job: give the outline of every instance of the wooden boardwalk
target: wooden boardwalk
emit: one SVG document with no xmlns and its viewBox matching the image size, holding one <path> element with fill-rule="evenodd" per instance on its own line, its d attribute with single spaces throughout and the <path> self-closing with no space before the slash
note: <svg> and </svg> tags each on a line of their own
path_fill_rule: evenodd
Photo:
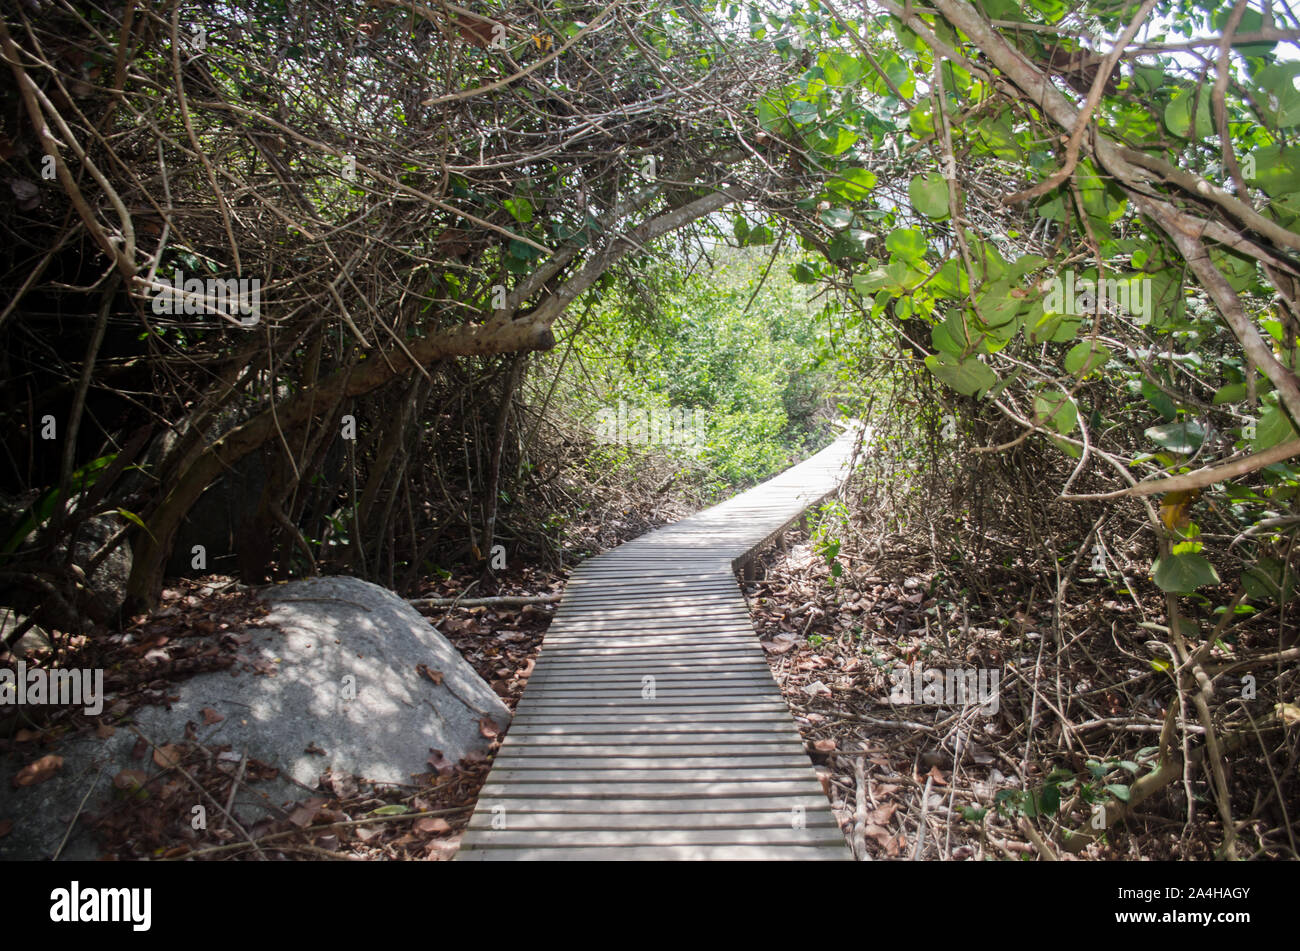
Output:
<svg viewBox="0 0 1300 951">
<path fill-rule="evenodd" d="M 849 851 L 752 628 L 734 572 L 753 551 L 797 521 L 807 509 L 837 490 L 857 435 L 852 429 L 825 450 L 752 490 L 589 560 L 575 570 L 544 640 L 537 664 L 480 796 L 457 857 L 466 860 L 590 859 L 850 859 Z"/>
</svg>

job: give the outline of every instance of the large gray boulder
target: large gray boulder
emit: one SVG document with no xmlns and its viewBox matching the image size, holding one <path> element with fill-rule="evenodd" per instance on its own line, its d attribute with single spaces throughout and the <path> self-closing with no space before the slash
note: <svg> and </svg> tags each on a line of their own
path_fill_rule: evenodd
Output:
<svg viewBox="0 0 1300 951">
<path fill-rule="evenodd" d="M 252 628 L 232 669 L 196 675 L 168 692 L 180 697 L 167 708 L 157 706 L 138 708 L 133 722 L 156 745 L 184 742 L 187 722 L 195 725 L 199 742 L 209 747 L 229 744 L 233 751 L 272 765 L 305 786 L 312 787 L 326 770 L 378 783 L 410 783 L 416 774 L 431 772 L 432 750 L 451 763 L 486 748 L 511 719 L 510 710 L 446 639 L 402 598 L 379 586 L 355 578 L 330 577 L 271 586 L 260 593 L 272 605 L 267 628 Z M 86 735 L 25 757 L 13 753 L 0 764 L 0 820 L 11 819 L 14 830 L 0 839 L 0 858 L 49 858 L 86 793 L 85 814 L 100 810 L 112 794 L 112 780 L 122 769 L 151 768 L 130 756 L 138 737 L 121 727 L 108 740 Z M 307 797 L 307 790 L 283 781 L 240 791 L 235 814 L 248 823 L 277 812 L 286 800 Z M 11 779 L 26 762 L 48 752 L 64 757 L 63 767 L 40 785 L 14 788 Z M 94 857 L 86 836 L 74 835 L 63 853 L 68 858 Z"/>
</svg>

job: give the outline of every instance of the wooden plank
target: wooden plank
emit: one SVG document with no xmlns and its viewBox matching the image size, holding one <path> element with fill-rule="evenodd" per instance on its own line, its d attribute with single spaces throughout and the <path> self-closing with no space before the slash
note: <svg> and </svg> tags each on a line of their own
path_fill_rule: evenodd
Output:
<svg viewBox="0 0 1300 951">
<path fill-rule="evenodd" d="M 540 738 L 554 738 L 574 742 L 619 742 L 646 743 L 661 740 L 672 743 L 683 742 L 683 738 L 699 738 L 706 739 L 730 737 L 760 738 L 767 736 L 789 737 L 800 743 L 799 736 L 789 718 L 772 718 L 771 720 L 743 723 L 730 721 L 703 725 L 689 724 L 683 729 L 675 731 L 666 729 L 663 724 L 637 724 L 633 723 L 613 724 L 590 722 L 576 730 L 569 724 L 552 724 L 519 722 L 512 724 L 506 742 L 512 737 L 520 738 L 529 737 L 532 742 L 540 742 Z"/>
<path fill-rule="evenodd" d="M 518 743 L 503 746 L 496 759 L 499 763 L 506 755 L 524 759 L 568 758 L 579 760 L 593 757 L 666 759 L 673 758 L 768 757 L 784 758 L 796 755 L 801 767 L 807 759 L 801 746 L 791 744 L 783 740 L 766 743 L 751 742 L 724 744 L 714 741 L 690 744 L 620 745 L 598 744 L 576 745 Z"/>
<path fill-rule="evenodd" d="M 476 847 L 484 849 L 507 848 L 544 848 L 548 845 L 570 848 L 593 846 L 616 846 L 620 848 L 683 846 L 844 846 L 844 834 L 836 827 L 817 826 L 793 829 L 788 821 L 785 828 L 751 829 L 677 829 L 642 830 L 636 829 L 593 830 L 582 829 L 570 830 L 529 829 L 517 830 L 509 827 L 497 831 L 488 826 L 477 840 Z"/>
<path fill-rule="evenodd" d="M 481 796 L 478 803 L 483 807 L 472 816 L 470 826 L 475 826 L 480 814 L 487 815 L 489 826 L 494 807 L 507 814 L 506 826 L 510 816 L 560 817 L 557 822 L 580 816 L 636 817 L 651 815 L 670 814 L 681 817 L 702 816 L 715 820 L 730 815 L 754 821 L 776 820 L 785 826 L 797 815 L 810 822 L 814 816 L 825 816 L 834 823 L 834 816 L 826 807 L 826 797 L 818 790 L 811 794 L 764 797 L 654 798 L 622 798 L 615 801 L 550 796 L 527 800 L 515 798 L 487 799 Z"/>
<path fill-rule="evenodd" d="M 471 861 L 815 861 L 847 861 L 851 857 L 842 842 L 838 847 L 794 846 L 777 847 L 767 846 L 674 846 L 648 847 L 562 847 L 507 849 L 479 848 L 474 845 L 462 846 L 457 859 Z"/>
<path fill-rule="evenodd" d="M 570 799 L 583 798 L 605 802 L 626 798 L 634 799 L 655 798 L 670 800 L 677 798 L 736 797 L 783 797 L 821 792 L 820 785 L 813 781 L 810 776 L 809 780 L 771 779 L 762 782 L 718 779 L 674 782 L 649 780 L 599 783 L 587 780 L 532 782 L 512 778 L 509 782 L 499 782 L 489 773 L 489 781 L 480 793 L 480 801 L 511 798 L 532 800 L 545 796 Z M 828 807 L 822 794 L 822 808 Z"/>
<path fill-rule="evenodd" d="M 729 829 L 789 829 L 800 820 L 809 828 L 834 830 L 836 834 L 841 834 L 835 817 L 817 803 L 815 810 L 798 813 L 793 809 L 746 812 L 729 810 L 688 813 L 668 812 L 621 813 L 551 812 L 542 813 L 524 812 L 517 808 L 507 811 L 503 821 L 498 819 L 497 825 L 512 831 L 545 830 L 561 831 L 594 830 L 671 831 Z M 490 812 L 477 812 L 467 828 L 491 830 L 494 817 Z M 584 803 L 582 808 L 591 810 L 591 803 Z"/>
<path fill-rule="evenodd" d="M 844 841 L 750 623 L 747 602 L 732 573 L 754 546 L 780 533 L 812 503 L 834 490 L 852 443 L 844 436 L 828 449 L 754 490 L 592 559 L 574 571 L 548 631 L 530 683 L 483 788 L 459 857 L 467 860 L 592 859 L 699 859 L 848 858 Z M 653 678 L 653 698 L 643 695 L 648 678 Z"/>
</svg>

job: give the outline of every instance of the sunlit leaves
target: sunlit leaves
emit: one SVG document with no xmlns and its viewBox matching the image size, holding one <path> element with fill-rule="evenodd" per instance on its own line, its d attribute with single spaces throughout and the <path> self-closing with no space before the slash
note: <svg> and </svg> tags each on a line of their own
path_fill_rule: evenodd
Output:
<svg viewBox="0 0 1300 951">
<path fill-rule="evenodd" d="M 532 204 L 525 197 L 506 199 L 502 204 L 515 220 L 522 224 L 526 224 L 532 220 L 534 212 Z"/>
<path fill-rule="evenodd" d="M 935 377 L 948 386 L 965 396 L 978 396 L 998 382 L 998 377 L 990 367 L 973 356 L 960 361 L 947 354 L 926 356 L 925 365 Z"/>
<path fill-rule="evenodd" d="M 1089 340 L 1081 342 L 1072 347 L 1065 357 L 1064 365 L 1067 372 L 1076 376 L 1085 377 L 1093 374 L 1105 365 L 1111 357 L 1111 352 L 1105 345 L 1098 342 Z"/>
<path fill-rule="evenodd" d="M 1210 88 L 1207 83 L 1197 87 L 1179 89 L 1165 108 L 1163 116 L 1166 126 L 1171 133 L 1185 139 L 1205 139 L 1215 131 L 1212 114 Z M 1195 122 L 1193 127 L 1193 110 L 1195 114 Z"/>
<path fill-rule="evenodd" d="M 851 168 L 839 172 L 828 182 L 827 187 L 831 193 L 847 201 L 857 201 L 867 197 L 876 186 L 877 178 L 875 174 L 867 169 Z"/>
<path fill-rule="evenodd" d="M 1067 394 L 1057 391 L 1043 391 L 1034 397 L 1034 408 L 1035 422 L 1039 425 L 1053 430 L 1061 435 L 1068 435 L 1078 427 L 1078 409 L 1076 404 Z"/>
<path fill-rule="evenodd" d="M 1263 116 L 1269 124 L 1284 128 L 1300 124 L 1300 93 L 1295 86 L 1295 78 L 1300 72 L 1300 63 L 1294 62 L 1276 63 L 1263 69 L 1255 77 L 1255 93 Z"/>
<path fill-rule="evenodd" d="M 933 219 L 945 219 L 949 213 L 949 184 L 939 171 L 931 171 L 913 177 L 909 184 L 908 192 L 910 201 L 917 211 Z"/>
<path fill-rule="evenodd" d="M 918 262 L 922 261 L 928 248 L 926 240 L 920 231 L 914 228 L 902 228 L 891 232 L 886 239 L 886 248 L 890 251 L 909 261 Z"/>
</svg>

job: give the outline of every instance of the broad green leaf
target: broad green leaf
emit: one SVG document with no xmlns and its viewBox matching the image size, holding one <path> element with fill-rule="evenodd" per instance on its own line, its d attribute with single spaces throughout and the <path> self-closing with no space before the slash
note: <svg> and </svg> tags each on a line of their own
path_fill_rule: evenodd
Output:
<svg viewBox="0 0 1300 951">
<path fill-rule="evenodd" d="M 1255 149 L 1243 159 L 1243 172 L 1248 182 L 1264 190 L 1270 197 L 1277 199 L 1300 192 L 1300 146 L 1283 146 L 1273 145 Z"/>
<path fill-rule="evenodd" d="M 1274 405 L 1266 408 L 1262 413 L 1256 426 L 1256 432 L 1251 447 L 1257 452 L 1265 450 L 1286 441 L 1296 438 L 1296 433 L 1285 413 L 1280 407 Z"/>
<path fill-rule="evenodd" d="M 871 235 L 867 232 L 860 229 L 850 228 L 839 233 L 829 244 L 827 249 L 831 260 L 837 260 L 850 256 L 865 256 L 866 242 Z"/>
<path fill-rule="evenodd" d="M 1300 124 L 1300 92 L 1295 87 L 1295 78 L 1300 72 L 1300 62 L 1282 62 L 1263 68 L 1254 78 L 1257 99 L 1261 111 L 1268 122 L 1284 128 Z"/>
<path fill-rule="evenodd" d="M 1067 394 L 1057 391 L 1047 391 L 1036 395 L 1034 401 L 1035 421 L 1040 425 L 1054 430 L 1061 435 L 1069 435 L 1078 425 L 1078 407 Z"/>
<path fill-rule="evenodd" d="M 909 184 L 909 197 L 912 204 L 920 213 L 936 220 L 946 218 L 949 213 L 949 185 L 940 172 L 934 171 L 915 176 Z"/>
<path fill-rule="evenodd" d="M 1159 446 L 1172 452 L 1190 455 L 1200 448 L 1205 436 L 1205 429 L 1194 420 L 1179 421 L 1148 428 L 1144 434 Z"/>
<path fill-rule="evenodd" d="M 1249 597 L 1256 600 L 1290 601 L 1294 595 L 1295 585 L 1297 578 L 1294 570 L 1286 571 L 1286 589 L 1282 591 L 1284 565 L 1280 560 L 1265 556 L 1260 558 L 1242 574 L 1242 584 Z"/>
<path fill-rule="evenodd" d="M 927 367 L 939 380 L 958 392 L 968 396 L 976 396 L 997 383 L 999 379 L 993 370 L 973 356 L 959 362 L 945 354 L 926 356 L 925 363 Z"/>
<path fill-rule="evenodd" d="M 1177 413 L 1177 407 L 1170 396 L 1158 387 L 1148 381 L 1144 380 L 1141 385 L 1141 393 L 1148 403 L 1159 412 L 1164 419 L 1173 420 Z"/>
<path fill-rule="evenodd" d="M 1082 377 L 1086 377 L 1105 365 L 1111 357 L 1111 351 L 1103 344 L 1094 340 L 1086 340 L 1075 345 L 1066 355 L 1064 364 L 1068 373 Z"/>
<path fill-rule="evenodd" d="M 1214 128 L 1211 105 L 1211 86 L 1207 83 L 1201 85 L 1198 89 L 1180 89 L 1164 110 L 1164 120 L 1169 131 L 1180 138 L 1189 139 L 1204 139 L 1213 134 Z M 1195 104 L 1195 127 L 1193 130 L 1192 113 Z"/>
<path fill-rule="evenodd" d="M 922 260 L 928 248 L 925 238 L 919 230 L 914 228 L 901 228 L 892 232 L 887 236 L 885 244 L 888 250 L 910 261 L 918 262 Z"/>
<path fill-rule="evenodd" d="M 533 205 L 525 198 L 519 197 L 505 200 L 502 205 L 516 220 L 522 224 L 526 224 L 532 220 L 534 212 Z"/>
<path fill-rule="evenodd" d="M 1187 552 L 1171 555 L 1158 559 L 1153 567 L 1153 580 L 1161 590 L 1172 593 L 1191 594 L 1200 586 L 1218 584 L 1220 579 L 1212 564 L 1201 554 Z"/>
<path fill-rule="evenodd" d="M 1219 388 L 1212 397 L 1212 405 L 1218 405 L 1236 403 L 1246 398 L 1248 391 L 1246 383 L 1231 383 Z"/>
<path fill-rule="evenodd" d="M 852 223 L 853 215 L 849 210 L 842 208 L 831 208 L 821 213 L 820 218 L 826 225 L 834 229 L 839 230 L 847 227 Z"/>
<path fill-rule="evenodd" d="M 851 168 L 839 172 L 828 182 L 827 187 L 830 192 L 847 201 L 858 201 L 869 195 L 876 185 L 877 181 L 876 175 L 867 169 Z"/>
<path fill-rule="evenodd" d="M 802 284 L 812 284 L 817 282 L 818 278 L 818 274 L 814 267 L 805 262 L 797 262 L 791 269 L 792 275 L 796 282 Z"/>
<path fill-rule="evenodd" d="M 788 113 L 791 120 L 800 125 L 805 125 L 816 121 L 819 117 L 817 103 L 801 100 L 797 100 L 790 103 Z"/>
</svg>

